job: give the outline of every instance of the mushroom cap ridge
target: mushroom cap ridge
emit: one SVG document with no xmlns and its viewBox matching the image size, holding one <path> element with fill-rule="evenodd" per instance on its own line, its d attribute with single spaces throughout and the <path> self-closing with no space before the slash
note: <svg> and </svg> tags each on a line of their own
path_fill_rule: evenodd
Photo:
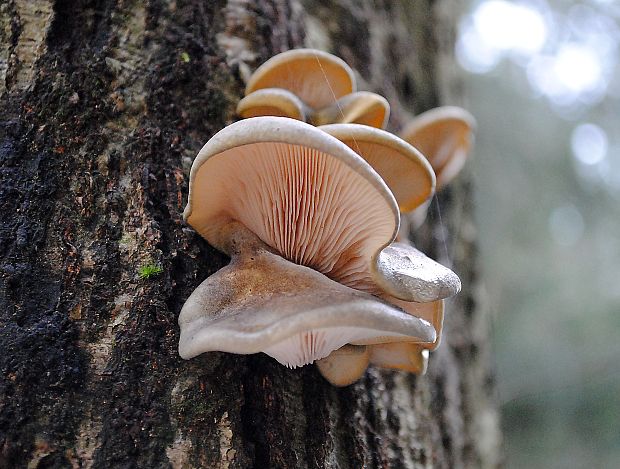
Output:
<svg viewBox="0 0 620 469">
<path fill-rule="evenodd" d="M 246 95 L 263 88 L 283 88 L 295 94 L 307 105 L 315 109 L 319 109 L 328 106 L 341 97 L 356 90 L 355 76 L 351 68 L 340 58 L 324 51 L 312 49 L 293 49 L 274 56 L 265 62 L 256 69 L 248 81 L 245 92 Z"/>
</svg>

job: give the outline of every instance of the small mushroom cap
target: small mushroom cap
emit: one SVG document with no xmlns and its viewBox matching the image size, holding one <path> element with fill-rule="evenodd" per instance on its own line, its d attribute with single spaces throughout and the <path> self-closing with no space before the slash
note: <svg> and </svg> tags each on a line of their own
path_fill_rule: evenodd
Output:
<svg viewBox="0 0 620 469">
<path fill-rule="evenodd" d="M 304 103 L 296 96 L 292 93 L 286 90 L 277 88 L 268 88 L 258 90 L 248 95 L 239 101 L 237 108 L 237 114 L 243 118 L 247 118 L 261 116 L 274 116 L 287 117 L 303 121 L 307 120 L 307 112 Z"/>
<path fill-rule="evenodd" d="M 450 297 L 455 295 L 461 290 L 461 283 L 459 277 L 451 270 L 428 257 L 423 253 L 412 246 L 404 243 L 394 243 L 380 252 L 375 265 L 374 278 L 385 292 L 395 297 L 406 301 L 421 302 L 430 302 Z"/>
<path fill-rule="evenodd" d="M 281 88 L 289 91 L 297 96 L 307 105 L 316 110 L 328 106 L 341 97 L 354 91 L 356 87 L 353 71 L 343 60 L 331 54 L 319 50 L 309 49 L 295 49 L 284 52 L 273 57 L 258 67 L 251 77 L 246 87 L 245 94 L 247 95 L 259 89 L 268 88 Z"/>
<path fill-rule="evenodd" d="M 390 112 L 390 107 L 388 101 L 383 97 L 377 94 L 364 91 L 360 91 L 344 96 L 334 103 L 327 107 L 317 111 L 313 114 L 310 120 L 312 124 L 318 126 L 336 123 L 354 123 L 383 129 L 387 124 Z"/>
<path fill-rule="evenodd" d="M 252 252 L 234 255 L 230 264 L 205 280 L 190 296 L 184 305 L 179 316 L 181 331 L 179 350 L 181 357 L 188 359 L 208 351 L 220 351 L 244 354 L 265 352 L 283 364 L 294 367 L 310 363 L 351 342 L 374 343 L 396 341 L 433 342 L 436 338 L 435 330 L 429 322 L 413 316 L 366 293 L 352 289 L 331 280 L 312 269 L 294 264 L 265 249 L 258 249 Z"/>
<path fill-rule="evenodd" d="M 316 364 L 319 371 L 324 378 L 333 385 L 340 387 L 347 386 L 359 380 L 366 370 L 369 363 L 370 351 L 369 346 L 357 346 L 348 344 L 332 352 L 327 357 L 317 361 Z"/>
<path fill-rule="evenodd" d="M 434 194 L 435 186 L 435 173 L 426 158 L 415 148 L 403 140 L 388 132 L 367 126 L 352 124 L 333 124 L 319 127 L 320 129 L 342 141 L 359 154 L 376 170 L 386 183 L 393 193 L 402 212 L 409 212 L 427 200 Z"/>
<path fill-rule="evenodd" d="M 418 344 L 406 343 L 391 343 L 389 344 L 382 344 L 374 345 L 369 347 L 370 355 L 370 364 L 384 368 L 403 370 L 420 375 L 425 374 L 427 370 L 429 351 L 420 347 Z"/>
<path fill-rule="evenodd" d="M 402 138 L 420 150 L 429 161 L 437 175 L 437 187 L 443 187 L 453 179 L 463 167 L 473 141 L 473 133 L 476 126 L 475 120 L 471 114 L 463 109 L 456 107 L 446 106 L 433 109 L 419 115 L 401 132 Z"/>
<path fill-rule="evenodd" d="M 372 278 L 371 269 L 378 252 L 390 243 L 396 235 L 399 223 L 398 207 L 390 191 L 378 174 L 358 155 L 342 142 L 313 126 L 291 119 L 276 117 L 257 117 L 236 122 L 217 133 L 202 149 L 193 163 L 190 175 L 189 201 L 184 213 L 186 221 L 214 246 L 226 252 L 226 226 L 235 220 L 241 222 L 267 244 L 292 262 L 310 267 L 346 285 L 373 293 L 378 290 Z"/>
</svg>

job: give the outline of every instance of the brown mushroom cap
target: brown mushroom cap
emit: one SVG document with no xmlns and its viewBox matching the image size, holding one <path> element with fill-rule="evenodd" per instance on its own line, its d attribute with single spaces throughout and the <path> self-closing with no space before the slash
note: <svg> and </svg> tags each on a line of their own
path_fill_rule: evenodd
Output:
<svg viewBox="0 0 620 469">
<path fill-rule="evenodd" d="M 236 122 L 217 133 L 200 151 L 191 168 L 189 200 L 183 216 L 212 245 L 226 252 L 226 226 L 237 219 L 284 257 L 296 263 L 313 268 L 346 285 L 371 292 L 378 291 L 370 272 L 379 252 L 393 240 L 397 233 L 399 221 L 398 207 L 389 189 L 373 169 L 346 145 L 321 130 L 299 121 L 276 117 L 257 117 Z"/>
<path fill-rule="evenodd" d="M 436 338 L 434 328 L 426 321 L 413 316 L 366 293 L 346 287 L 309 268 L 294 264 L 273 253 L 243 226 L 235 222 L 229 237 L 232 260 L 229 265 L 207 278 L 190 296 L 184 305 L 179 316 L 181 331 L 179 353 L 186 360 L 207 351 L 221 351 L 245 354 L 265 352 L 287 366 L 301 366 L 322 358 L 349 342 L 371 343 L 396 341 L 431 342 Z"/>
<path fill-rule="evenodd" d="M 331 54 L 319 50 L 309 49 L 295 49 L 284 52 L 273 57 L 258 67 L 251 77 L 246 87 L 245 94 L 247 95 L 259 89 L 268 88 L 281 88 L 289 91 L 298 97 L 307 105 L 315 109 L 325 108 L 341 97 L 354 91 L 355 87 L 355 78 L 352 70 L 343 60 Z"/>
<path fill-rule="evenodd" d="M 403 140 L 388 132 L 367 126 L 352 124 L 331 124 L 319 128 L 342 141 L 359 154 L 377 171 L 392 191 L 402 212 L 411 211 L 428 199 L 434 194 L 435 184 L 435 175 L 429 163 L 420 152 Z"/>
<path fill-rule="evenodd" d="M 365 372 L 369 363 L 370 353 L 370 348 L 366 346 L 345 345 L 339 349 L 333 351 L 326 357 L 316 362 L 316 366 L 323 377 L 333 385 L 341 387 L 350 385 L 358 380 Z"/>
<path fill-rule="evenodd" d="M 266 88 L 251 93 L 239 101 L 237 108 L 237 114 L 243 118 L 248 118 L 260 116 L 274 116 L 287 117 L 303 121 L 307 121 L 307 109 L 303 102 L 296 96 L 287 90 L 276 88 Z"/>
<path fill-rule="evenodd" d="M 421 151 L 431 164 L 437 175 L 437 187 L 443 187 L 458 174 L 465 162 L 473 140 L 473 132 L 475 128 L 475 120 L 471 114 L 463 109 L 456 107 L 446 106 L 433 109 L 419 115 L 401 132 L 401 137 Z"/>
<path fill-rule="evenodd" d="M 351 123 L 370 126 L 383 129 L 387 124 L 390 112 L 390 107 L 388 101 L 383 97 L 377 94 L 364 91 L 360 91 L 344 96 L 334 103 L 327 107 L 316 111 L 310 118 L 312 124 L 318 126 L 336 123 Z"/>
</svg>

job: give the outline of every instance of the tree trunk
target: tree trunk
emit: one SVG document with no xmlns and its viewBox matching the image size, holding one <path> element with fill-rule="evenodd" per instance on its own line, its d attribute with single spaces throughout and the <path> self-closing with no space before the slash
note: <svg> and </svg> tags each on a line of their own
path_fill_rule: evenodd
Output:
<svg viewBox="0 0 620 469">
<path fill-rule="evenodd" d="M 248 74 L 260 63 L 278 52 L 307 44 L 336 53 L 361 73 L 361 87 L 386 95 L 393 108 L 392 131 L 404 124 L 407 111 L 416 113 L 438 105 L 445 93 L 456 90 L 449 67 L 454 30 L 455 4 L 426 1 L 282 0 L 2 0 L 0 7 L 0 207 L 0 367 L 0 467 L 187 468 L 255 468 L 494 467 L 498 460 L 498 433 L 488 343 L 488 316 L 476 305 L 476 255 L 470 177 L 466 174 L 433 204 L 427 225 L 415 234 L 416 243 L 460 273 L 464 291 L 448 304 L 444 342 L 431 356 L 429 372 L 425 377 L 372 369 L 357 384 L 339 390 L 326 383 L 312 365 L 290 371 L 263 354 L 244 356 L 210 352 L 188 362 L 179 359 L 177 316 L 185 299 L 200 282 L 228 262 L 181 220 L 187 197 L 189 167 L 198 150 L 216 131 L 235 120 L 234 109 Z M 161 266 L 163 272 L 143 278 L 137 273 L 144 266 Z"/>
</svg>

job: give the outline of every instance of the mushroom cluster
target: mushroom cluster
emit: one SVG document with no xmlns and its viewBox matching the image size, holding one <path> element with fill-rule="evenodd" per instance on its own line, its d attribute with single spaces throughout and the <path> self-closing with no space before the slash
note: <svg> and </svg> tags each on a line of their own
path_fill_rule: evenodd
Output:
<svg viewBox="0 0 620 469">
<path fill-rule="evenodd" d="M 424 373 L 428 352 L 439 344 L 445 299 L 460 291 L 460 280 L 452 271 L 429 258 L 406 242 L 396 242 L 401 214 L 420 208 L 435 193 L 436 177 L 432 162 L 408 142 L 381 129 L 386 123 L 390 108 L 382 96 L 355 90 L 354 72 L 340 59 L 320 51 L 301 49 L 277 55 L 258 68 L 248 83 L 245 97 L 239 102 L 238 113 L 247 118 L 222 129 L 205 144 L 194 161 L 190 173 L 189 201 L 184 213 L 185 220 L 212 245 L 232 257 L 229 265 L 209 277 L 190 295 L 180 313 L 180 354 L 185 360 L 211 350 L 245 354 L 264 352 L 290 368 L 315 362 L 326 380 L 342 387 L 360 378 L 369 364 Z M 450 168 L 451 153 L 461 152 L 469 138 L 438 129 L 432 116 L 404 136 L 414 135 L 436 158 L 438 168 Z M 449 143 L 438 142 L 422 129 L 429 126 Z"/>
</svg>

